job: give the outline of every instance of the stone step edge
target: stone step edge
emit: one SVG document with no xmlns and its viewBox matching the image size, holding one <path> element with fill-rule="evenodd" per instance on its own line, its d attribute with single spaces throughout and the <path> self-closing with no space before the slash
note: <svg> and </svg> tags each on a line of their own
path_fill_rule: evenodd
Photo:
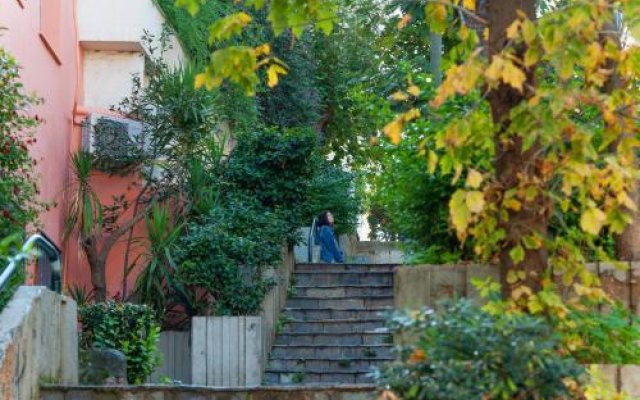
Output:
<svg viewBox="0 0 640 400">
<path fill-rule="evenodd" d="M 393 311 L 393 307 L 389 306 L 381 306 L 362 308 L 349 308 L 339 309 L 327 307 L 321 308 L 296 307 L 286 307 L 286 306 L 282 309 L 285 311 L 289 310 L 294 311 L 354 311 L 382 311 L 380 312 L 389 311 Z"/>
<path fill-rule="evenodd" d="M 355 275 L 353 274 L 360 275 L 366 275 L 368 274 L 373 275 L 390 276 L 395 275 L 393 271 L 384 272 L 380 271 L 294 271 L 293 274 L 296 275 Z"/>
<path fill-rule="evenodd" d="M 371 267 L 377 267 L 381 266 L 394 267 L 398 266 L 401 264 L 393 263 L 310 263 L 300 262 L 295 264 L 295 267 L 302 266 L 319 266 L 317 267 L 329 266 L 360 267 L 360 266 Z"/>
<path fill-rule="evenodd" d="M 349 358 L 329 358 L 309 357 L 305 358 L 301 357 L 287 358 L 289 357 L 270 357 L 269 361 L 277 360 L 286 361 L 326 361 L 330 362 L 349 361 L 392 361 L 397 360 L 393 357 L 373 357 L 369 358 L 365 357 Z"/>
<path fill-rule="evenodd" d="M 92 385 L 40 384 L 41 391 L 61 391 L 66 392 L 78 390 L 83 392 L 90 391 L 94 391 L 97 393 L 115 393 L 122 392 L 127 393 L 132 391 L 150 393 L 161 391 L 174 393 L 178 392 L 213 393 L 238 392 L 259 392 L 267 389 L 270 391 L 289 392 L 308 391 L 315 389 L 323 390 L 334 388 L 346 391 L 377 390 L 376 386 L 372 384 L 353 384 L 325 383 L 313 384 L 312 383 L 301 385 L 270 385 L 251 387 L 215 387 L 195 385 L 166 385 L 155 384 L 133 385 L 102 386 Z"/>
<path fill-rule="evenodd" d="M 298 295 L 287 298 L 289 300 L 305 299 L 310 300 L 349 300 L 372 299 L 392 299 L 395 297 L 392 295 L 359 295 L 343 296 L 329 297 L 307 296 L 303 296 Z"/>
<path fill-rule="evenodd" d="M 350 319 L 323 319 L 309 320 L 289 319 L 284 321 L 285 324 L 292 324 L 299 323 L 303 324 L 320 323 L 334 324 L 345 323 L 354 323 L 352 324 L 361 323 L 384 322 L 387 320 L 384 318 L 365 318 L 361 319 L 354 318 Z"/>
<path fill-rule="evenodd" d="M 384 348 L 392 348 L 395 346 L 392 344 L 382 344 L 360 345 L 325 345 L 321 344 L 317 345 L 311 344 L 273 344 L 272 348 L 278 347 L 276 348 L 375 348 L 379 349 Z"/>
<path fill-rule="evenodd" d="M 276 336 L 278 337 L 289 336 L 327 336 L 331 335 L 338 336 L 349 336 L 372 335 L 391 335 L 390 331 L 383 332 L 379 331 L 375 331 L 367 330 L 369 331 L 355 332 L 345 332 L 341 333 L 321 332 L 308 333 L 292 332 L 284 332 Z"/>
<path fill-rule="evenodd" d="M 369 285 L 365 284 L 350 284 L 344 283 L 346 284 L 339 284 L 317 285 L 311 285 L 313 286 L 305 285 L 297 285 L 293 287 L 301 289 L 328 289 L 351 288 L 393 288 L 393 284 L 373 284 Z"/>
<path fill-rule="evenodd" d="M 296 373 L 303 373 L 324 375 L 335 374 L 351 375 L 362 374 L 369 374 L 373 372 L 373 369 L 357 369 L 353 370 L 335 369 L 316 369 L 294 368 L 290 369 L 286 368 L 278 369 L 272 369 L 268 368 L 264 371 L 267 373 L 283 373 L 287 374 Z"/>
</svg>

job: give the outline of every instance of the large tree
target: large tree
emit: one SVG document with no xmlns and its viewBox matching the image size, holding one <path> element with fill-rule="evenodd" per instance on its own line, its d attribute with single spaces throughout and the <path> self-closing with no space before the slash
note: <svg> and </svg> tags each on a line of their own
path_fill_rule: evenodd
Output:
<svg viewBox="0 0 640 400">
<path fill-rule="evenodd" d="M 616 12 L 623 12 L 630 27 L 636 25 L 640 11 L 640 0 L 577 0 L 555 7 L 540 7 L 532 0 L 445 1 L 423 0 L 420 14 L 405 13 L 397 27 L 403 28 L 412 20 L 425 21 L 433 33 L 455 35 L 458 40 L 451 48 L 444 79 L 434 98 L 425 98 L 423 91 L 408 79 L 406 90 L 393 96 L 407 107 L 383 131 L 395 144 L 402 139 L 405 126 L 418 119 L 436 117 L 440 107 L 455 97 L 475 93 L 480 100 L 476 106 L 467 109 L 422 146 L 431 170 L 439 168 L 455 182 L 465 178 L 465 187 L 456 191 L 450 200 L 451 222 L 461 240 L 473 237 L 478 258 L 499 263 L 504 293 L 520 307 L 534 312 L 557 304 L 556 297 L 537 294 L 553 287 L 549 268 L 562 273 L 565 283 L 577 283 L 587 288 L 598 282 L 584 268 L 587 258 L 603 259 L 604 255 L 597 243 L 602 230 L 621 235 L 637 207 L 632 198 L 638 173 L 635 165 L 637 104 L 635 81 L 640 70 L 640 52 L 635 48 L 621 48 L 606 34 Z M 251 94 L 259 81 L 257 69 L 266 67 L 268 84 L 274 86 L 286 69 L 267 45 L 248 49 L 230 45 L 213 53 L 208 69 L 195 82 L 213 88 L 226 79 L 241 85 Z M 331 0 L 288 1 L 279 0 L 268 3 L 246 0 L 247 7 L 266 8 L 276 36 L 289 28 L 298 37 L 308 24 L 330 33 L 334 16 Z M 229 40 L 252 21 L 240 12 L 212 24 L 212 41 Z M 551 220 L 558 214 L 575 215 L 579 222 L 550 235 Z M 613 74 L 626 84 L 607 90 L 605 86 Z M 199 2 L 195 0 L 179 1 L 196 11 Z"/>
</svg>

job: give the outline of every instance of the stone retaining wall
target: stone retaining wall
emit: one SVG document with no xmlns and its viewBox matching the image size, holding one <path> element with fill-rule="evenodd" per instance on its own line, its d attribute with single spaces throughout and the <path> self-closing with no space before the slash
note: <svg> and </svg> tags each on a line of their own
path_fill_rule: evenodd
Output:
<svg viewBox="0 0 640 400">
<path fill-rule="evenodd" d="M 242 388 L 234 388 L 218 389 L 198 387 L 162 386 L 132 387 L 72 387 L 50 386 L 43 388 L 41 400 L 179 400 L 375 400 L 377 393 L 371 386 L 350 386 L 311 388 L 276 387 L 248 389 Z"/>
<path fill-rule="evenodd" d="M 497 266 L 469 264 L 447 264 L 445 265 L 426 265 L 402 266 L 397 268 L 394 277 L 394 298 L 395 308 L 415 308 L 423 306 L 434 307 L 439 300 L 456 297 L 477 298 L 478 294 L 472 282 L 474 278 L 485 279 L 489 277 L 499 281 L 499 271 Z M 601 279 L 603 289 L 614 299 L 622 303 L 636 314 L 640 316 L 640 262 L 629 263 L 629 268 L 622 270 L 610 263 L 594 263 L 586 265 L 588 269 Z M 562 288 L 562 282 L 561 275 L 556 275 L 556 281 L 565 295 L 569 288 Z"/>
<path fill-rule="evenodd" d="M 76 304 L 72 300 L 54 293 L 43 287 L 28 287 L 24 286 L 19 288 L 0 315 L 0 400 L 34 400 L 39 398 L 39 387 L 41 382 L 77 384 L 78 380 L 78 356 L 77 313 Z"/>
</svg>

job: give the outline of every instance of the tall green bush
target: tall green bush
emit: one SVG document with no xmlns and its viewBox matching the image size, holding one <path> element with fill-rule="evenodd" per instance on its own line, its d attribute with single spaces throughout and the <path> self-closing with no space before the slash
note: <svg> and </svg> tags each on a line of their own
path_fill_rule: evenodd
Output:
<svg viewBox="0 0 640 400">
<path fill-rule="evenodd" d="M 127 379 L 130 384 L 143 384 L 160 363 L 160 354 L 157 348 L 160 330 L 153 311 L 149 306 L 125 303 L 118 303 L 110 301 L 82 307 L 79 311 L 79 321 L 81 325 L 80 342 L 81 352 L 92 348 L 111 349 L 119 350 L 125 355 L 127 363 Z"/>
<path fill-rule="evenodd" d="M 262 206 L 278 214 L 291 232 L 289 240 L 296 241 L 295 231 L 297 227 L 305 225 L 305 217 L 310 186 L 314 176 L 315 159 L 319 156 L 316 152 L 317 146 L 317 137 L 311 129 L 291 129 L 279 130 L 273 128 L 253 131 L 239 136 L 237 145 L 229 161 L 225 179 L 235 190 L 257 198 Z"/>
<path fill-rule="evenodd" d="M 314 176 L 310 183 L 306 208 L 307 214 L 301 225 L 306 225 L 316 216 L 325 210 L 331 211 L 336 222 L 336 232 L 340 234 L 353 234 L 356 230 L 359 216 L 362 211 L 362 194 L 358 192 L 360 184 L 356 173 L 348 172 L 324 160 L 319 159 L 314 168 Z"/>
<path fill-rule="evenodd" d="M 36 167 L 38 160 L 31 157 L 28 150 L 36 141 L 34 130 L 40 122 L 28 114 L 30 107 L 39 103 L 39 98 L 25 94 L 25 90 L 19 79 L 19 67 L 15 60 L 4 48 L 0 47 L 0 203 L 0 239 L 18 231 L 23 231 L 27 225 L 36 221 L 38 217 L 38 213 L 48 206 L 37 200 L 39 193 L 36 178 Z"/>
<path fill-rule="evenodd" d="M 281 261 L 281 251 L 288 232 L 287 227 L 274 212 L 265 209 L 257 200 L 239 193 L 229 193 L 209 214 L 190 224 L 176 246 L 175 259 L 178 266 L 177 273 L 177 281 L 197 297 L 196 306 L 197 315 L 250 315 L 258 313 L 263 299 L 275 282 L 265 277 L 265 269 L 270 266 L 277 266 Z"/>
</svg>

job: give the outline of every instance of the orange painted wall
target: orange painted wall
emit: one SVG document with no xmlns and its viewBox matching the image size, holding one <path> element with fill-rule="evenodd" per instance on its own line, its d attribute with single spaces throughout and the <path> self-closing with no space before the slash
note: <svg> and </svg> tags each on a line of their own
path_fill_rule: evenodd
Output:
<svg viewBox="0 0 640 400">
<path fill-rule="evenodd" d="M 57 202 L 57 206 L 40 216 L 43 231 L 63 250 L 64 263 L 63 278 L 65 285 L 80 285 L 90 288 L 89 270 L 75 237 L 63 243 L 65 211 L 67 206 L 65 190 L 70 182 L 69 155 L 81 145 L 81 125 L 84 117 L 82 103 L 82 53 L 77 38 L 75 0 L 1 0 L 0 5 L 0 26 L 8 29 L 0 32 L 0 44 L 13 54 L 22 67 L 21 78 L 27 91 L 34 92 L 45 101 L 30 111 L 44 121 L 37 130 L 37 143 L 32 149 L 32 154 L 39 160 L 38 167 L 42 200 Z M 132 178 L 115 178 L 96 173 L 94 180 L 94 185 L 105 203 L 110 205 L 111 195 L 125 193 L 130 199 L 136 195 L 135 190 L 128 188 Z M 122 286 L 124 242 L 116 246 L 109 259 L 107 282 L 110 297 L 121 293 Z M 141 223 L 134 234 L 139 238 L 144 235 Z M 129 289 L 134 284 L 135 273 L 129 277 Z M 134 252 L 132 260 L 138 255 Z"/>
</svg>

